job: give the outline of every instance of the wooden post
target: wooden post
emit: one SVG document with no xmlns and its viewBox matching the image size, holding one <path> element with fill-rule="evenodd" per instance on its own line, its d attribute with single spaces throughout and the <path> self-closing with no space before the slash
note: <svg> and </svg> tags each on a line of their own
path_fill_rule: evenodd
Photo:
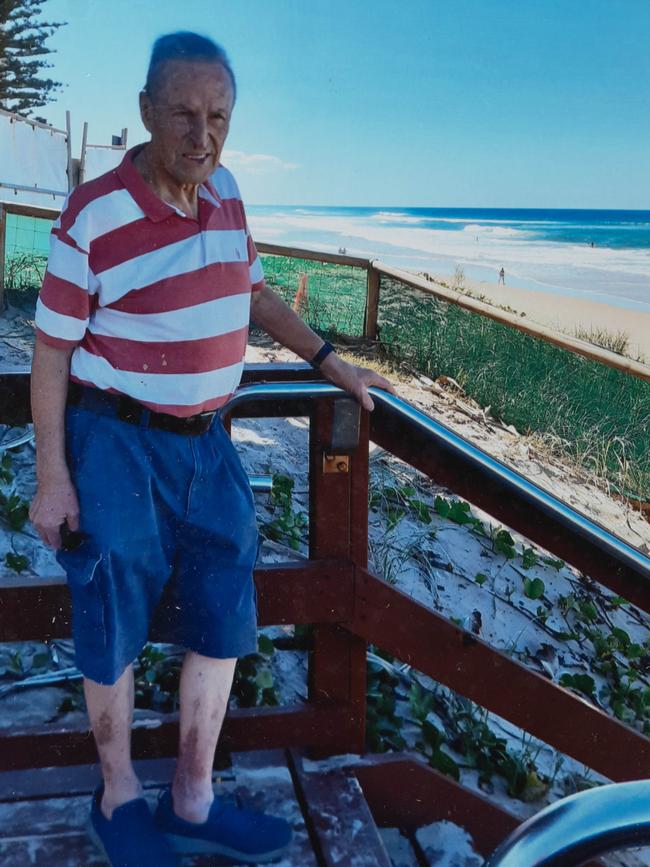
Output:
<svg viewBox="0 0 650 867">
<path fill-rule="evenodd" d="M 67 156 L 68 192 L 71 192 L 74 187 L 72 150 L 71 139 L 71 118 L 70 111 L 66 111 L 66 134 Z"/>
<path fill-rule="evenodd" d="M 79 185 L 85 182 L 85 165 L 87 144 L 88 122 L 84 122 L 83 128 L 81 150 L 79 165 Z"/>
<path fill-rule="evenodd" d="M 334 409 L 332 401 L 316 401 L 311 418 L 310 433 L 310 556 L 315 559 L 332 558 L 350 561 L 356 556 L 363 558 L 367 552 L 367 488 L 362 492 L 366 510 L 357 515 L 361 484 L 367 476 L 368 440 L 362 436 L 360 444 L 349 458 L 349 471 L 333 471 L 325 466 L 324 457 L 331 442 Z M 334 748 L 330 744 L 326 752 L 363 752 L 365 741 L 366 643 L 340 626 L 329 624 L 315 624 L 314 629 L 314 647 L 309 666 L 309 699 L 318 704 L 343 704 L 347 706 L 346 725 L 340 729 Z M 342 592 L 353 592 L 353 587 L 342 588 Z M 362 424 L 362 433 L 368 428 Z"/>
<path fill-rule="evenodd" d="M 377 327 L 378 311 L 380 288 L 380 274 L 370 262 L 367 273 L 367 293 L 365 317 L 364 332 L 364 336 L 368 339 L 377 339 Z"/>
<path fill-rule="evenodd" d="M 7 213 L 5 207 L 0 204 L 0 317 L 4 313 L 5 305 L 5 283 L 6 253 L 6 235 Z"/>
</svg>

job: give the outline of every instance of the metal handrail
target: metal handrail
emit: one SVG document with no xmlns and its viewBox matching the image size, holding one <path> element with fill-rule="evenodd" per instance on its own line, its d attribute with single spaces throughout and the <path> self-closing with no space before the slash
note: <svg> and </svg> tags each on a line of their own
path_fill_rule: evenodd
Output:
<svg viewBox="0 0 650 867">
<path fill-rule="evenodd" d="M 273 486 L 273 477 L 268 475 L 249 474 L 248 479 L 251 490 L 255 493 L 271 493 Z"/>
<path fill-rule="evenodd" d="M 486 867 L 576 867 L 589 859 L 617 850 L 650 844 L 650 779 L 602 786 L 564 798 L 547 807 L 523 823 L 499 846 L 488 860 Z"/>
<path fill-rule="evenodd" d="M 18 447 L 34 440 L 35 436 L 33 429 L 16 436 L 13 439 L 9 440 L 0 439 L 0 453 Z"/>
<path fill-rule="evenodd" d="M 508 489 L 558 520 L 574 532 L 649 579 L 650 575 L 650 558 L 600 525 L 458 435 L 448 428 L 398 397 L 376 388 L 370 388 L 372 399 L 395 414 L 415 425 L 439 444 L 462 455 L 466 461 L 501 483 Z M 297 400 L 341 396 L 348 396 L 342 390 L 328 383 L 308 383 L 267 383 L 250 385 L 240 388 L 224 407 L 224 411 L 229 412 L 239 405 L 251 401 L 268 401 L 293 398 Z"/>
</svg>

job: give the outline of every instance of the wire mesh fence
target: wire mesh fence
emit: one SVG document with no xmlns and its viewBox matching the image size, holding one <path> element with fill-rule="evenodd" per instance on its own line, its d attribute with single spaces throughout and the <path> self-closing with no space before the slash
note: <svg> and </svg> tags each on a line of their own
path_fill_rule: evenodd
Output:
<svg viewBox="0 0 650 867">
<path fill-rule="evenodd" d="M 434 379 L 443 374 L 453 377 L 482 407 L 490 406 L 492 414 L 521 431 L 539 433 L 610 481 L 623 493 L 645 501 L 650 500 L 650 385 L 646 382 L 444 301 L 382 274 L 378 315 L 378 337 L 382 351 L 397 362 L 405 363 Z M 262 259 L 267 282 L 310 326 L 325 336 L 363 338 L 368 276 L 364 268 L 264 253 Z M 24 305 L 34 304 L 46 265 L 50 220 L 9 214 L 7 218 L 5 287 L 10 303 Z"/>
<path fill-rule="evenodd" d="M 353 267 L 283 256 L 264 254 L 262 258 L 266 281 L 283 299 L 293 307 L 312 328 L 323 334 L 359 337 L 363 336 L 367 285 L 367 274 L 364 268 Z"/>
<path fill-rule="evenodd" d="M 9 303 L 20 306 L 31 306 L 35 303 L 45 271 L 49 246 L 49 236 L 53 220 L 8 213 L 6 217 L 5 262 L 4 284 L 6 297 Z"/>
<path fill-rule="evenodd" d="M 608 477 L 621 492 L 642 500 L 650 500 L 650 384 L 642 380 L 436 298 L 393 279 L 381 277 L 378 332 L 383 350 L 396 361 L 404 362 L 433 379 L 443 374 L 454 378 L 479 405 L 491 408 L 491 414 L 525 433 L 538 432 L 602 476 Z"/>
</svg>

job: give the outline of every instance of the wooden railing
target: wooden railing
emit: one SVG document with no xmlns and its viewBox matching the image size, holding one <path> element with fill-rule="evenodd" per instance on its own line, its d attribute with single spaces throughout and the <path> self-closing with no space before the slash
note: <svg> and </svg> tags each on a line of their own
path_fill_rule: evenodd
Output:
<svg viewBox="0 0 650 867">
<path fill-rule="evenodd" d="M 367 273 L 366 303 L 364 321 L 364 337 L 372 341 L 378 337 L 377 325 L 379 313 L 381 278 L 385 277 L 402 284 L 416 289 L 434 298 L 488 318 L 524 333 L 560 347 L 566 350 L 646 380 L 650 382 L 650 367 L 646 365 L 595 345 L 532 322 L 525 321 L 519 316 L 409 272 L 388 265 L 377 259 L 363 258 L 339 254 L 334 254 L 261 242 L 256 245 L 261 253 L 363 268 Z"/>
<path fill-rule="evenodd" d="M 308 702 L 303 705 L 242 709 L 228 713 L 221 742 L 223 748 L 240 750 L 279 747 L 308 747 L 318 755 L 364 751 L 367 643 L 371 643 L 615 781 L 650 777 L 650 740 L 588 702 L 498 650 L 430 608 L 417 603 L 368 570 L 368 448 L 373 441 L 569 563 L 650 612 L 650 559 L 414 408 L 377 392 L 375 413 L 361 415 L 359 441 L 336 456 L 342 440 L 335 426 L 336 401 L 345 396 L 332 386 L 310 382 L 315 374 L 305 366 L 258 366 L 245 372 L 245 384 L 228 410 L 235 417 L 308 416 L 310 421 L 309 454 L 309 562 L 265 566 L 256 570 L 259 624 L 313 624 L 308 673 Z M 401 764 L 395 756 L 357 773 L 370 800 L 388 821 L 416 815 L 421 822 L 439 819 L 441 797 L 450 814 L 468 814 L 467 825 L 486 855 L 513 826 L 511 815 L 494 820 L 497 808 L 427 767 Z M 70 636 L 70 605 L 63 579 L 51 576 L 14 576 L 0 580 L 0 640 L 5 641 L 43 640 Z M 10 727 L 0 739 L 0 767 L 6 770 L 78 764 L 95 761 L 95 750 L 89 730 L 57 724 L 25 729 Z M 134 729 L 133 746 L 135 758 L 166 757 L 176 753 L 178 716 L 170 714 Z M 0 375 L 0 423 L 23 424 L 29 422 L 28 374 Z M 159 607 L 152 637 L 165 640 L 165 599 Z M 414 803 L 405 780 L 418 787 L 418 803 Z"/>
</svg>

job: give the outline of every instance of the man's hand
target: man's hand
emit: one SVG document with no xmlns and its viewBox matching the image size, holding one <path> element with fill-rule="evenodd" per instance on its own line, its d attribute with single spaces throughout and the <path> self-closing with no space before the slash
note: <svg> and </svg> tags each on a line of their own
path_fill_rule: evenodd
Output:
<svg viewBox="0 0 650 867">
<path fill-rule="evenodd" d="M 345 361 L 332 352 L 321 364 L 320 369 L 331 382 L 353 395 L 365 410 L 372 411 L 374 408 L 374 403 L 368 391 L 368 387 L 377 387 L 396 395 L 395 389 L 391 382 L 371 369 L 356 366 Z"/>
<path fill-rule="evenodd" d="M 61 547 L 60 526 L 65 520 L 70 530 L 75 531 L 79 529 L 79 506 L 76 491 L 69 477 L 60 480 L 39 484 L 38 490 L 29 510 L 29 516 L 40 537 L 45 544 L 56 550 Z"/>
<path fill-rule="evenodd" d="M 53 347 L 43 341 L 37 333 L 32 365 L 31 388 L 32 415 L 36 440 L 36 470 L 38 489 L 30 508 L 29 516 L 42 540 L 50 547 L 57 549 L 61 547 L 59 527 L 66 520 L 71 531 L 78 529 L 79 515 L 79 506 L 76 492 L 72 483 L 66 461 L 64 417 L 72 346 L 61 349 Z"/>
</svg>

